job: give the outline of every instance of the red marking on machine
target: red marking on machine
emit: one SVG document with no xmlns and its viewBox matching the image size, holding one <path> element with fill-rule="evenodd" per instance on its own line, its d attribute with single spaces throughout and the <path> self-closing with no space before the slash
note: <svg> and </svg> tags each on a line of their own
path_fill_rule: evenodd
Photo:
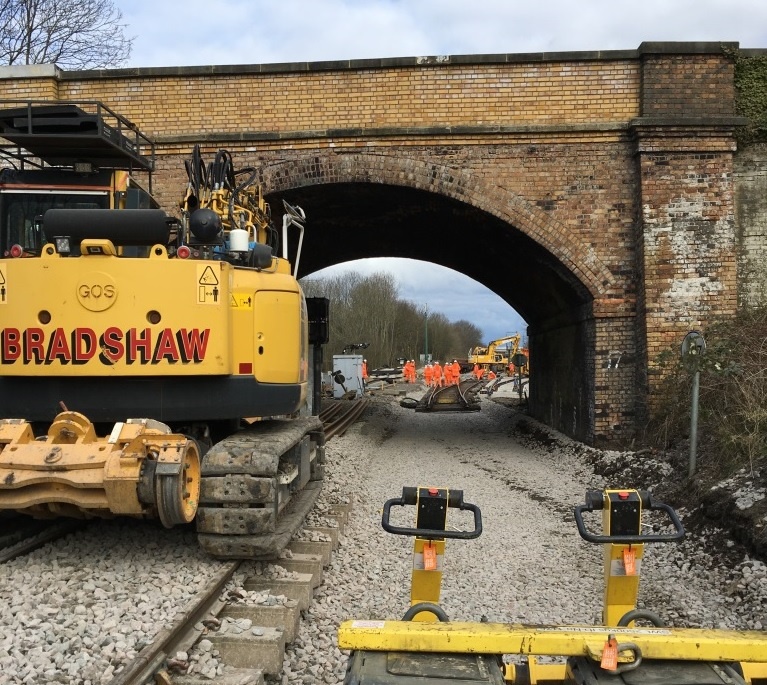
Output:
<svg viewBox="0 0 767 685">
<path fill-rule="evenodd" d="M 0 330 L 0 364 L 49 365 L 54 363 L 80 365 L 88 363 L 95 358 L 105 365 L 111 365 L 124 360 L 126 364 L 199 363 L 204 361 L 210 337 L 210 329 L 171 329 L 131 328 L 124 330 L 118 327 L 109 327 L 99 334 L 91 328 L 77 328 L 70 330 L 55 328 L 48 332 L 41 328 L 34 327 L 22 329 L 8 327 Z"/>
</svg>

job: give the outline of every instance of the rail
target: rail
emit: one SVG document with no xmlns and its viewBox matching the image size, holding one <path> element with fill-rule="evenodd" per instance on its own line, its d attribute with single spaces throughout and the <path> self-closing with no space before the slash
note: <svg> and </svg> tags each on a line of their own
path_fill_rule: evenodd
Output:
<svg viewBox="0 0 767 685">
<path fill-rule="evenodd" d="M 226 604 L 219 599 L 225 587 L 240 565 L 240 560 L 226 563 L 206 591 L 194 599 L 181 617 L 171 628 L 161 631 L 155 639 L 148 645 L 111 681 L 109 685 L 139 685 L 151 679 L 167 659 L 186 641 L 193 643 L 197 636 L 193 627 L 207 615 L 219 613 Z"/>
<path fill-rule="evenodd" d="M 457 384 L 430 388 L 422 398 L 416 404 L 414 408 L 418 412 L 445 411 L 475 411 L 480 409 L 479 404 L 476 398 L 476 392 L 485 385 L 483 381 L 469 380 L 464 380 Z"/>
<path fill-rule="evenodd" d="M 65 519 L 60 521 L 46 522 L 41 526 L 37 526 L 21 532 L 22 537 L 16 541 L 4 545 L 0 552 L 0 565 L 31 552 L 51 542 L 83 528 L 88 522 L 78 519 Z"/>
<path fill-rule="evenodd" d="M 332 404 L 321 410 L 319 416 L 325 428 L 326 439 L 334 437 L 343 435 L 348 428 L 361 416 L 368 404 L 368 399 L 363 397 L 350 402 L 346 401 L 340 401 Z"/>
</svg>

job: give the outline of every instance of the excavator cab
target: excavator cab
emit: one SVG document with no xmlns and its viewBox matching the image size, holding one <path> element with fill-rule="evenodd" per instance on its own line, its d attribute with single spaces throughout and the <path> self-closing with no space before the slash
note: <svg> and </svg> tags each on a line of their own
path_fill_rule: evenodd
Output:
<svg viewBox="0 0 767 685">
<path fill-rule="evenodd" d="M 767 635 L 762 631 L 736 631 L 672 628 L 652 612 L 636 607 L 644 544 L 679 541 L 686 532 L 674 510 L 645 491 L 622 489 L 587 492 L 585 503 L 573 508 L 577 529 L 583 540 L 604 546 L 605 587 L 602 625 L 541 625 L 450 622 L 438 603 L 442 569 L 440 556 L 446 537 L 473 537 L 469 532 L 455 535 L 441 528 L 442 514 L 451 506 L 450 491 L 437 488 L 404 488 L 402 497 L 385 504 L 383 523 L 388 523 L 388 513 L 394 504 L 417 503 L 419 510 L 439 498 L 436 530 L 383 527 L 393 533 L 416 535 L 411 607 L 401 621 L 346 621 L 339 626 L 338 647 L 352 650 L 345 685 L 476 685 L 480 683 L 530 685 L 767 685 Z M 591 532 L 586 521 L 592 512 L 602 512 L 602 533 Z M 481 530 L 480 510 L 474 505 L 463 505 L 462 496 L 452 505 L 475 510 L 476 529 Z M 645 516 L 657 517 L 652 532 L 645 532 Z M 506 656 L 519 659 L 519 663 L 504 663 Z M 426 545 L 440 544 L 432 554 Z M 426 558 L 437 558 L 428 568 Z M 639 621 L 653 624 L 640 628 Z M 426 612 L 432 619 L 420 620 Z"/>
</svg>

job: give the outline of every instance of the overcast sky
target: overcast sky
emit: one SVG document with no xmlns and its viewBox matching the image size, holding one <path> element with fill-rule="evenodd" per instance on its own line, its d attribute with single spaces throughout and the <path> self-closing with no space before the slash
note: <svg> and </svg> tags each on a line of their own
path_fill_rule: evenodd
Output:
<svg viewBox="0 0 767 685">
<path fill-rule="evenodd" d="M 701 41 L 738 42 L 741 48 L 767 48 L 767 0 L 561 0 L 342 0 L 113 0 L 122 11 L 128 36 L 135 36 L 133 53 L 128 66 L 134 67 L 250 64 L 412 56 L 636 49 L 643 41 Z M 450 320 L 468 319 L 482 330 L 485 341 L 524 329 L 524 322 L 505 302 L 484 287 L 451 270 L 406 260 L 377 259 L 335 267 L 369 273 L 386 269 L 398 278 L 401 298 L 429 305 L 430 310 L 443 312 Z"/>
</svg>

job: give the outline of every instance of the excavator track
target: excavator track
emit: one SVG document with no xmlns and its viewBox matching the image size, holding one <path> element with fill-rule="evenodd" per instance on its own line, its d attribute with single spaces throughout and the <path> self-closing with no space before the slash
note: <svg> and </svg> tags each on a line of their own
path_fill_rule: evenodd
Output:
<svg viewBox="0 0 767 685">
<path fill-rule="evenodd" d="M 324 453 L 325 437 L 321 420 L 314 416 L 297 419 L 277 419 L 253 423 L 250 427 L 215 444 L 203 457 L 201 467 L 200 503 L 197 513 L 197 531 L 201 547 L 212 556 L 227 559 L 266 559 L 278 556 L 298 529 L 319 494 L 324 473 Z"/>
</svg>

